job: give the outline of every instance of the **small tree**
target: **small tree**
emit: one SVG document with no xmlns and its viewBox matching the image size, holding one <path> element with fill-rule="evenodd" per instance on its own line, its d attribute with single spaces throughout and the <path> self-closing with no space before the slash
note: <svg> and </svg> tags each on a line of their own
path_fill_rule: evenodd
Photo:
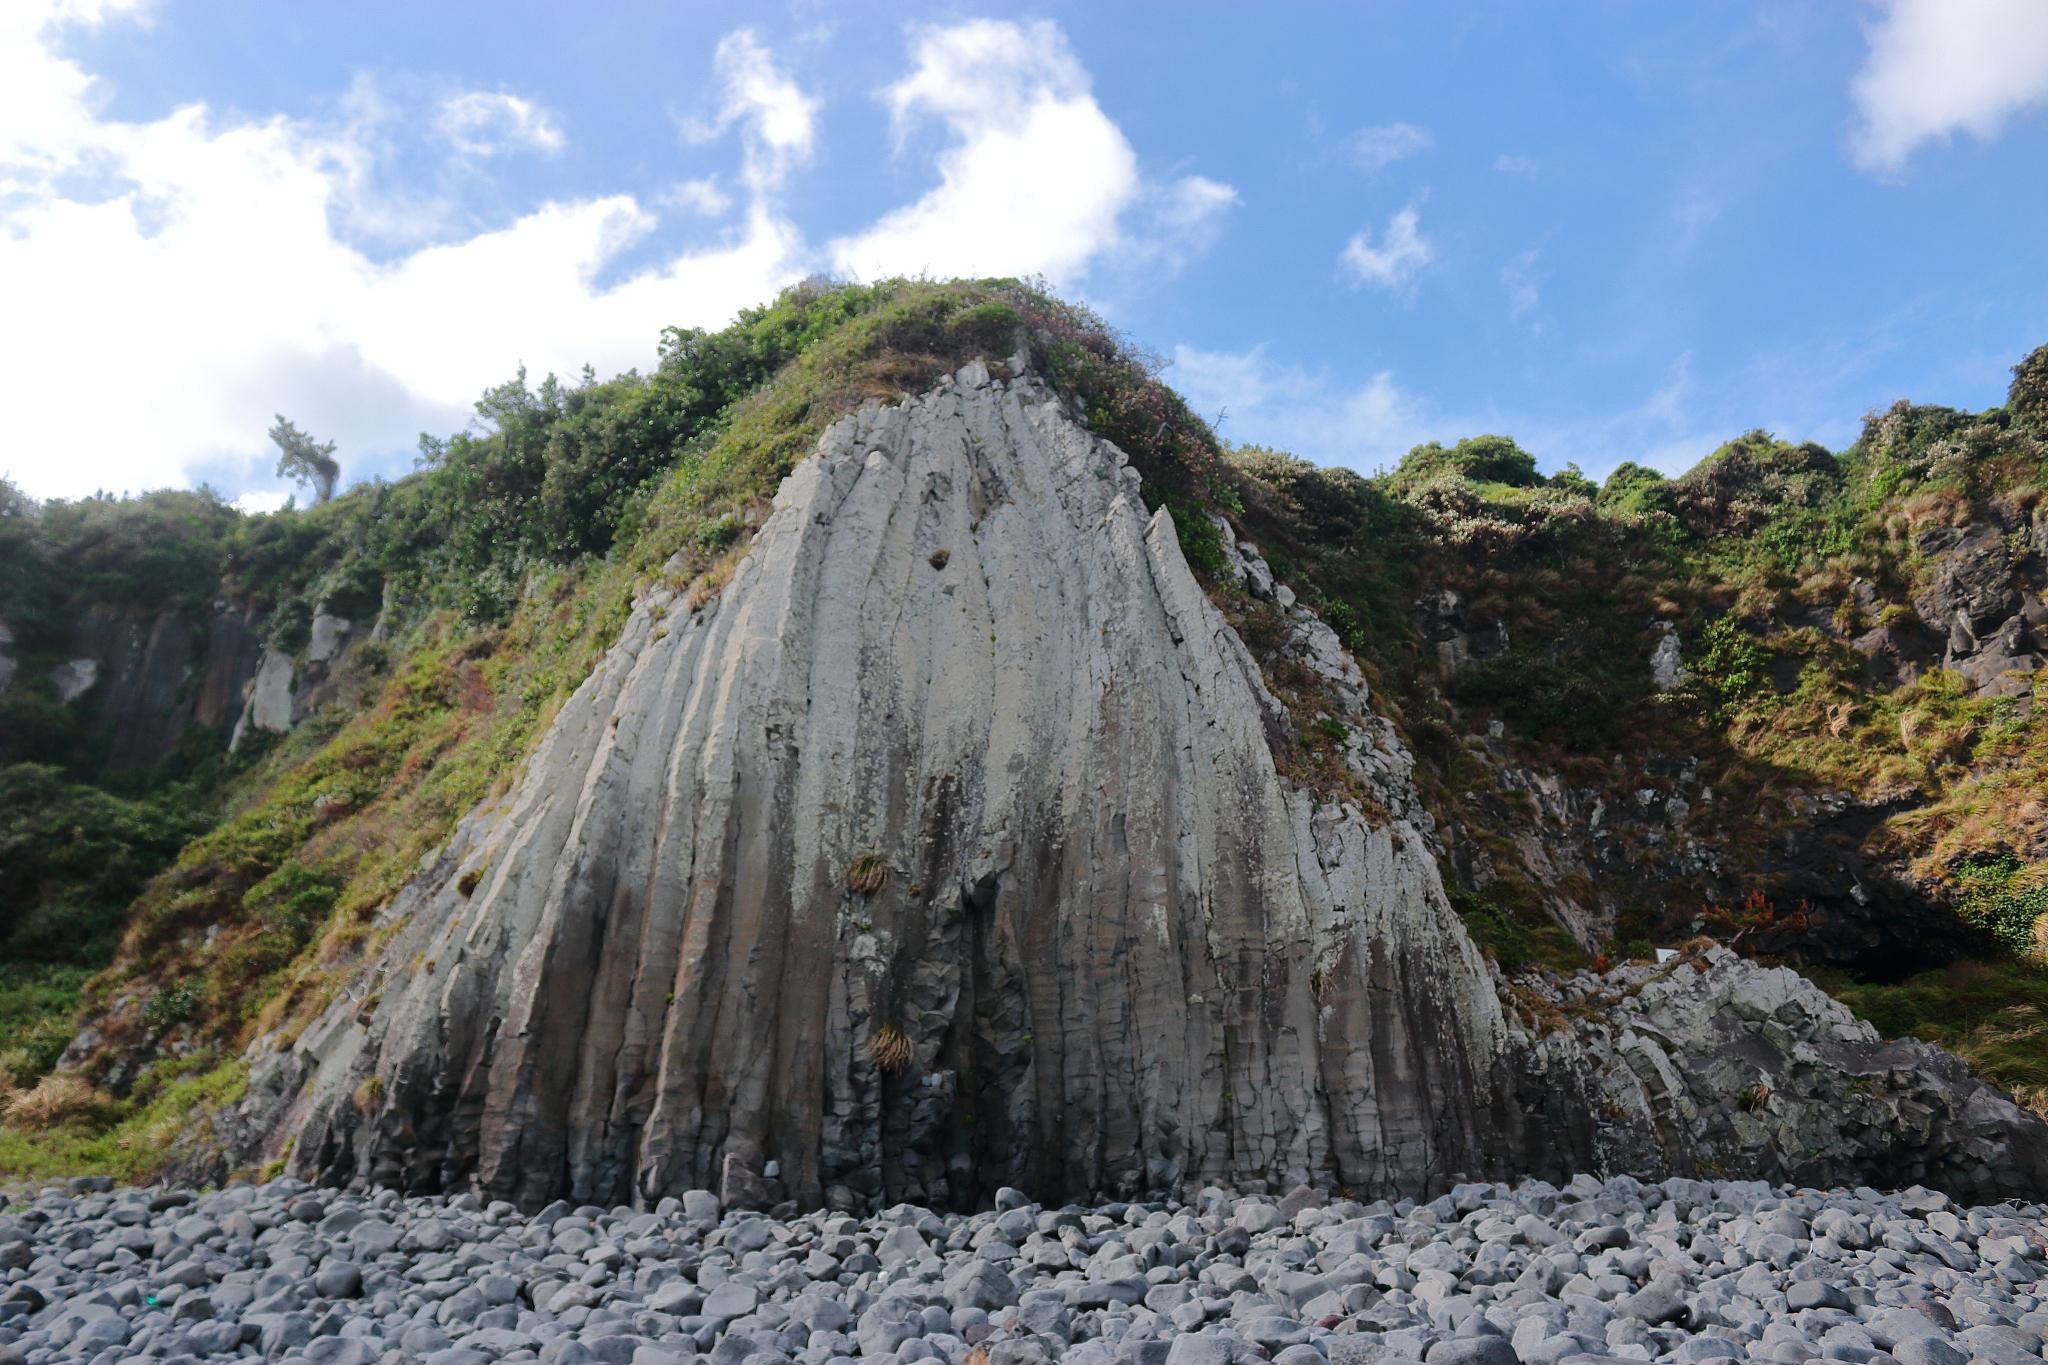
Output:
<svg viewBox="0 0 2048 1365">
<path fill-rule="evenodd" d="M 335 442 L 318 442 L 279 413 L 268 435 L 281 452 L 275 473 L 312 488 L 317 504 L 325 504 L 333 495 L 340 471 L 339 463 L 333 457 Z"/>
</svg>

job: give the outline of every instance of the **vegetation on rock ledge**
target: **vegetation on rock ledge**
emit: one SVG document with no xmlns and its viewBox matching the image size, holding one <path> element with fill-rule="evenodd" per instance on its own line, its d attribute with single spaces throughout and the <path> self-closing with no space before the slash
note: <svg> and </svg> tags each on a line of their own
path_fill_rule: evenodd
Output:
<svg viewBox="0 0 2048 1365">
<path fill-rule="evenodd" d="M 2048 734 L 2027 687 L 1991 694 L 1938 664 L 1878 677 L 1862 647 L 1872 631 L 1906 631 L 1936 555 L 1926 533 L 1996 522 L 2017 564 L 2037 563 L 2048 347 L 2019 366 L 2008 407 L 1979 415 L 1895 405 L 1840 454 L 1747 433 L 1675 481 L 1629 463 L 1597 487 L 1571 466 L 1552 476 L 1504 435 L 1420 447 L 1382 480 L 1220 441 L 1135 350 L 1088 313 L 1013 281 L 800 287 L 715 333 L 670 329 L 650 373 L 528 384 L 524 373 L 483 395 L 471 430 L 422 442 L 418 472 L 266 516 L 244 516 L 204 491 L 33 506 L 0 484 L 0 607 L 18 672 L 0 702 L 0 1066 L 9 1104 L 39 1087 L 71 1037 L 81 993 L 91 1027 L 84 1072 L 105 1087 L 30 1131 L 0 1115 L 0 1171 L 104 1170 L 145 1176 L 171 1133 L 239 1085 L 239 1050 L 259 1036 L 281 1047 L 339 988 L 394 891 L 470 806 L 508 785 L 536 735 L 616 635 L 636 593 L 655 581 L 709 592 L 743 552 L 780 480 L 840 415 L 923 388 L 970 359 L 1010 357 L 1021 344 L 1094 430 L 1130 455 L 1150 504 L 1170 509 L 1188 561 L 1256 649 L 1273 613 L 1232 584 L 1210 510 L 1222 512 L 1344 640 L 1420 757 L 1416 778 L 1445 831 L 1456 907 L 1503 967 L 1558 966 L 1684 933 L 1706 892 L 1659 850 L 1625 888 L 1530 864 L 1502 822 L 1534 818 L 1522 770 L 1602 796 L 1616 810 L 1674 789 L 1670 766 L 1686 761 L 1712 797 L 1686 815 L 1686 837 L 1713 841 L 1725 883 L 1772 885 L 1775 833 L 1809 797 L 1847 790 L 1874 812 L 1861 844 L 1978 937 L 1983 961 L 1895 984 L 1832 976 L 1837 992 L 1889 1030 L 1923 1029 L 2038 1101 L 2048 1049 L 2039 972 L 2023 963 L 2048 886 Z M 302 653 L 316 615 L 378 623 L 336 660 L 330 700 L 287 734 L 229 755 L 204 735 L 151 771 L 114 771 L 89 702 L 61 702 L 50 679 L 91 607 L 202 614 L 219 602 L 252 614 L 274 649 Z M 1340 781 L 1339 745 L 1304 698 L 1296 763 L 1310 780 Z M 1655 622 L 1684 641 L 1684 679 L 1660 692 L 1646 667 Z M 1606 942 L 1573 941 L 1557 911 L 1605 897 Z"/>
</svg>

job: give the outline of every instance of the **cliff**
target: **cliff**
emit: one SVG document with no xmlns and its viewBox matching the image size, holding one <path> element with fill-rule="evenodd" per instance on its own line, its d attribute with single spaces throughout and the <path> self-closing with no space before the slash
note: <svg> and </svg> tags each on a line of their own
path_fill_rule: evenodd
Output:
<svg viewBox="0 0 2048 1365">
<path fill-rule="evenodd" d="M 996 380 L 977 362 L 923 397 L 845 418 L 788 480 L 743 559 L 643 598 L 619 642 L 556 719 L 515 791 L 479 809 L 379 921 L 384 941 L 346 993 L 284 1053 L 258 1061 L 247 1123 L 306 1176 L 428 1189 L 470 1187 L 518 1202 L 630 1202 L 713 1186 L 729 1204 L 975 1204 L 1008 1184 L 1056 1197 L 1310 1183 L 1378 1194 L 1437 1190 L 1456 1173 L 1612 1169 L 1931 1178 L 1981 1194 L 2048 1184 L 2048 1128 L 1924 1049 L 1877 1055 L 1874 1037 L 1791 973 L 1745 1015 L 1757 983 L 1736 963 L 1710 1005 L 1663 1027 L 1671 1057 L 1641 1044 L 1648 1018 L 1541 1044 L 1508 1028 L 1489 968 L 1447 905 L 1400 747 L 1329 628 L 1292 604 L 1273 660 L 1319 673 L 1355 793 L 1336 799 L 1279 774 L 1273 747 L 1297 742 L 1294 718 L 1188 568 L 1167 513 L 1147 513 L 1122 452 L 1090 435 L 1036 378 Z M 1775 1114 L 1757 1101 L 1746 1142 L 1701 1121 L 1743 1104 L 1744 1086 L 1784 1089 Z M 1743 1058 L 1694 1091 L 1675 1079 L 1728 1052 Z M 1229 540 L 1229 559 L 1247 582 L 1270 585 L 1269 570 Z M 1821 1026 L 1771 1046 L 1797 1012 L 1821 1016 Z M 1609 1131 L 1633 1125 L 1654 1137 L 1633 1147 Z M 1852 1083 L 1869 1101 L 1829 1111 Z"/>
<path fill-rule="evenodd" d="M 1939 1001 L 1948 1040 L 2008 1088 L 2048 1081 L 2047 987 L 2019 941 L 2039 907 L 2028 803 L 1985 796 L 2038 788 L 2031 700 L 2035 420 L 2018 406 L 1971 418 L 1894 410 L 1843 456 L 1746 436 L 1678 482 L 1624 467 L 1601 489 L 1496 437 L 1419 450 L 1376 481 L 1254 449 L 1229 449 L 1095 319 L 1013 283 L 798 290 L 718 334 L 670 332 L 656 373 L 485 394 L 485 431 L 430 445 L 419 474 L 259 519 L 179 494 L 39 513 L 43 586 L 0 584 L 15 691 L 0 698 L 0 757 L 65 760 L 0 788 L 0 848 L 53 853 L 24 896 L 42 953 L 103 845 L 127 854 L 91 892 L 124 936 L 0 967 L 0 1081 L 55 1121 L 4 1134 L 22 1169 L 204 1177 L 279 1166 L 322 1179 L 622 1203 L 708 1185 L 734 1204 L 973 1204 L 1007 1183 L 1051 1199 L 1231 1185 L 1420 1195 L 1463 1177 L 1620 1172 L 1934 1185 L 1979 1198 L 2048 1187 L 2041 1120 L 1895 1021 L 1897 1001 Z M 13 812 L 66 781 L 219 821 L 208 833 L 110 808 L 46 851 L 51 820 Z M 176 594 L 150 593 L 144 550 L 181 554 Z M 102 535 L 170 508 L 200 531 Z M 1953 961 L 1953 983 L 1895 982 L 1902 965 Z M 1820 971 L 1877 1029 L 1781 963 Z M 92 685 L 58 697 L 62 669 L 91 657 Z M 71 1021 L 78 973 L 111 957 Z M 167 783 L 202 733 L 209 758 Z"/>
</svg>

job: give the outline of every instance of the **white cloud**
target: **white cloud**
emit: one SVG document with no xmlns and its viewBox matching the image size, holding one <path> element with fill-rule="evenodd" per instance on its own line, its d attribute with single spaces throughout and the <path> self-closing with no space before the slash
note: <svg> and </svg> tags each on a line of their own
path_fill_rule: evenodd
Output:
<svg viewBox="0 0 2048 1365">
<path fill-rule="evenodd" d="M 1966 132 L 1983 142 L 1995 138 L 2012 117 L 2048 103 L 2048 4 L 2040 0 L 1883 0 L 1883 14 L 1867 28 L 1869 51 L 1849 88 L 1860 119 L 1852 136 L 1851 153 L 1860 169 L 1887 174 L 1899 172 L 1919 145 Z"/>
<path fill-rule="evenodd" d="M 1088 93 L 1088 79 L 1056 28 L 974 24 L 920 31 L 911 74 L 890 91 L 904 129 L 936 117 L 953 134 L 932 193 L 823 252 L 787 217 L 788 181 L 816 150 L 819 98 L 796 83 L 752 32 L 736 32 L 717 48 L 715 114 L 696 134 L 740 139 L 739 183 L 730 195 L 713 176 L 683 180 L 648 198 L 619 192 L 540 203 L 479 230 L 428 176 L 390 186 L 422 120 L 367 78 L 348 91 L 334 120 L 240 117 L 194 103 L 140 122 L 108 117 L 104 89 L 61 46 L 75 18 L 55 0 L 0 0 L 0 369 L 12 391 L 37 394 L 11 417 L 0 471 L 42 498 L 208 480 L 232 493 L 271 483 L 267 428 L 278 411 L 338 446 L 348 476 L 409 451 L 418 432 L 462 426 L 477 394 L 524 363 L 534 375 L 645 366 L 664 325 L 713 326 L 834 260 L 865 272 L 1042 272 L 1072 281 L 1140 259 L 1161 272 L 1203 247 L 1236 194 L 1198 175 L 1157 183 L 1138 174 L 1135 153 Z M 475 158 L 519 139 L 541 150 L 555 122 L 539 106 L 502 92 L 455 121 Z M 697 220 L 697 241 L 676 245 L 664 214 Z"/>
<path fill-rule="evenodd" d="M 1070 285 L 1103 257 L 1142 258 L 1171 269 L 1206 246 L 1221 213 L 1237 200 L 1232 188 L 1198 176 L 1153 186 L 1142 177 L 1134 149 L 1093 98 L 1088 75 L 1054 24 L 977 20 L 951 26 L 914 29 L 912 72 L 884 92 L 900 145 L 927 120 L 940 122 L 953 140 L 937 157 L 939 183 L 915 202 L 887 214 L 864 231 L 838 239 L 828 248 L 835 269 L 860 279 L 902 274 L 1039 274 Z M 1135 210 L 1155 230 L 1132 236 L 1122 223 Z"/>
<path fill-rule="evenodd" d="M 1406 288 L 1416 274 L 1434 259 L 1434 247 L 1419 231 L 1419 215 L 1417 207 L 1411 204 L 1392 215 L 1378 246 L 1373 245 L 1370 229 L 1363 229 L 1350 238 L 1340 255 L 1340 262 L 1356 283 L 1369 284 L 1396 291 Z"/>
<path fill-rule="evenodd" d="M 1493 163 L 1493 168 L 1496 172 L 1531 179 L 1535 178 L 1540 170 L 1540 164 L 1537 159 L 1531 156 L 1502 153 L 1497 155 Z"/>
<path fill-rule="evenodd" d="M 1167 378 L 1202 416 L 1223 419 L 1222 434 L 1231 441 L 1271 446 L 1323 464 L 1343 465 L 1369 473 L 1393 465 L 1415 444 L 1455 433 L 1458 427 L 1432 415 L 1421 401 L 1400 387 L 1391 371 L 1377 371 L 1355 384 L 1273 360 L 1263 345 L 1244 352 L 1208 351 L 1184 345 L 1176 346 Z"/>
<path fill-rule="evenodd" d="M 1507 296 L 1510 318 L 1520 321 L 1532 315 L 1540 304 L 1540 275 L 1536 272 L 1541 253 L 1533 248 L 1514 257 L 1501 268 L 1500 279 Z"/>
<path fill-rule="evenodd" d="M 1427 130 L 1407 121 L 1359 128 L 1345 139 L 1345 151 L 1359 168 L 1369 174 L 1375 173 L 1396 162 L 1430 149 L 1433 145 L 1433 139 Z"/>
<path fill-rule="evenodd" d="M 258 514 L 274 512 L 283 507 L 286 502 L 291 500 L 292 494 L 282 490 L 250 490 L 233 499 L 232 505 L 245 514 Z"/>
<path fill-rule="evenodd" d="M 681 181 L 660 197 L 659 202 L 668 207 L 679 208 L 704 217 L 715 218 L 725 215 L 732 207 L 731 197 L 720 187 L 715 175 Z"/>
<path fill-rule="evenodd" d="M 469 91 L 445 98 L 439 110 L 438 127 L 443 137 L 465 155 L 485 157 L 511 151 L 527 150 L 551 153 L 560 151 L 567 144 L 552 112 L 522 97 L 504 92 Z"/>
<path fill-rule="evenodd" d="M 1223 418 L 1222 433 L 1230 441 L 1271 446 L 1321 464 L 1346 466 L 1367 473 L 1394 468 L 1413 446 L 1432 440 L 1447 444 L 1484 432 L 1510 434 L 1549 471 L 1572 461 L 1597 480 L 1623 460 L 1634 460 L 1674 474 L 1684 471 L 1726 438 L 1694 411 L 1694 387 L 1689 354 L 1680 353 L 1641 401 L 1625 408 L 1586 414 L 1503 413 L 1496 410 L 1451 411 L 1403 387 L 1391 371 L 1378 370 L 1356 380 L 1275 360 L 1262 345 L 1245 352 L 1209 351 L 1183 345 L 1176 347 L 1167 377 L 1202 416 Z"/>
<path fill-rule="evenodd" d="M 330 127 L 278 117 L 241 122 L 192 104 L 145 123 L 103 118 L 93 79 L 58 50 L 64 16 L 45 3 L 26 21 L 22 5 L 7 4 L 0 138 L 0 294 L 0 371 L 17 390 L 40 395 L 12 420 L 0 469 L 37 496 L 75 496 L 101 488 L 133 490 L 207 477 L 233 490 L 269 476 L 266 428 L 278 410 L 340 446 L 346 472 L 352 454 L 403 450 L 420 429 L 461 426 L 476 394 L 524 361 L 535 372 L 572 373 L 587 362 L 606 373 L 648 362 L 662 325 L 715 325 L 805 273 L 810 261 L 800 235 L 761 201 L 715 243 L 662 257 L 622 279 L 604 278 L 622 250 L 654 230 L 655 216 L 629 194 L 540 205 L 499 229 L 440 241 L 387 261 L 373 260 L 335 231 L 352 220 L 378 146 L 352 126 Z M 139 355 L 122 338 L 147 339 Z"/>
<path fill-rule="evenodd" d="M 717 116 L 708 123 L 694 124 L 687 130 L 694 140 L 708 140 L 740 125 L 745 149 L 742 177 L 757 195 L 778 189 L 793 169 L 809 161 L 815 146 L 818 102 L 777 67 L 772 55 L 751 29 L 740 29 L 720 41 L 714 63 L 725 94 Z"/>
</svg>

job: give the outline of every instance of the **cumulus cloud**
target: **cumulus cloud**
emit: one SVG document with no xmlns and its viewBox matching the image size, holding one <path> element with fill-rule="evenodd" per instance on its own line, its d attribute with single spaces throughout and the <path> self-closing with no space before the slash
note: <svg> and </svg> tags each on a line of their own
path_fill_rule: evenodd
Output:
<svg viewBox="0 0 2048 1365">
<path fill-rule="evenodd" d="M 437 125 L 442 135 L 458 150 L 470 156 L 491 156 L 510 151 L 527 150 L 553 153 L 567 145 L 552 112 L 529 100 L 506 92 L 469 91 L 447 97 L 441 104 Z"/>
<path fill-rule="evenodd" d="M 1859 117 L 1850 148 L 1858 167 L 1879 174 L 1897 174 L 1919 146 L 1965 131 L 1983 142 L 1995 138 L 2013 117 L 2048 103 L 2048 5 L 2039 0 L 1884 0 L 1881 14 L 1866 30 L 1869 50 L 1849 89 Z"/>
<path fill-rule="evenodd" d="M 1056 28 L 971 25 L 918 31 L 910 74 L 889 92 L 903 130 L 934 119 L 951 135 L 934 191 L 826 251 L 789 219 L 789 181 L 814 155 L 821 104 L 750 30 L 729 35 L 713 56 L 713 112 L 692 136 L 738 138 L 739 170 L 730 194 L 713 176 L 666 182 L 666 190 L 543 201 L 481 227 L 434 191 L 386 184 L 409 159 L 408 128 L 445 132 L 472 163 L 520 146 L 544 152 L 559 123 L 527 97 L 502 91 L 428 105 L 424 121 L 366 78 L 345 96 L 334 119 L 248 118 L 193 103 L 137 122 L 109 116 L 105 88 L 63 49 L 67 33 L 120 16 L 116 0 L 9 0 L 0 6 L 0 375 L 38 402 L 16 405 L 0 470 L 43 498 L 209 480 L 233 493 L 268 484 L 273 457 L 265 433 L 276 411 L 339 446 L 347 474 L 401 461 L 419 432 L 462 426 L 478 393 L 524 363 L 534 375 L 645 366 L 664 325 L 713 326 L 830 262 L 874 276 L 898 271 L 1042 273 L 1069 280 L 1152 251 L 1156 269 L 1203 245 L 1236 195 L 1199 175 L 1158 183 L 1139 175 L 1133 150 L 1088 94 L 1088 78 Z M 1026 40 L 1023 54 L 995 51 L 1012 32 Z M 680 222 L 696 240 L 671 241 Z"/>
<path fill-rule="evenodd" d="M 1057 25 L 980 20 L 912 30 L 913 70 L 883 93 L 901 146 L 918 127 L 936 121 L 951 138 L 937 159 L 939 183 L 913 203 L 886 214 L 868 229 L 833 241 L 829 250 L 835 269 L 862 279 L 898 274 L 971 275 L 994 273 L 1038 274 L 1070 284 L 1101 256 L 1138 251 L 1158 263 L 1177 263 L 1204 248 L 1221 213 L 1237 200 L 1234 189 L 1197 176 L 1159 187 L 1146 183 L 1131 145 L 1094 99 L 1089 78 Z M 1146 210 L 1153 230 L 1137 243 L 1127 236 L 1124 220 L 1133 209 Z"/>
<path fill-rule="evenodd" d="M 1433 145 L 1433 139 L 1427 130 L 1409 122 L 1396 122 L 1388 124 L 1365 127 L 1355 131 L 1345 139 L 1345 152 L 1359 168 L 1369 174 L 1375 173 L 1396 162 L 1430 149 Z"/>
<path fill-rule="evenodd" d="M 778 67 L 772 55 L 752 30 L 743 28 L 723 38 L 716 51 L 714 65 L 723 87 L 723 101 L 715 119 L 689 127 L 692 139 L 702 141 L 717 137 L 736 125 L 742 128 L 745 153 L 742 177 L 757 194 L 778 189 L 792 170 L 808 161 L 814 151 L 819 103 Z"/>
<path fill-rule="evenodd" d="M 607 281 L 607 268 L 656 227 L 654 214 L 629 194 L 540 205 L 505 225 L 375 261 L 336 232 L 351 221 L 375 147 L 352 125 L 227 118 L 195 103 L 143 123 L 104 118 L 97 83 L 58 48 L 72 13 L 46 3 L 6 5 L 0 149 L 0 298 L 0 373 L 40 401 L 18 407 L 0 470 L 39 496 L 70 496 L 210 478 L 231 488 L 266 478 L 269 418 L 280 409 L 350 453 L 401 450 L 420 429 L 460 426 L 475 395 L 520 363 L 571 374 L 587 362 L 607 373 L 646 362 L 664 324 L 716 324 L 806 272 L 802 237 L 762 202 L 720 240 Z"/>
<path fill-rule="evenodd" d="M 659 199 L 664 206 L 679 208 L 704 217 L 721 217 L 732 208 L 732 199 L 720 186 L 716 177 L 707 176 L 678 182 Z"/>
<path fill-rule="evenodd" d="M 1419 231 L 1419 210 L 1412 204 L 1392 215 L 1376 246 L 1369 229 L 1363 229 L 1351 237 L 1340 254 L 1340 263 L 1356 284 L 1368 284 L 1394 291 L 1404 290 L 1418 273 L 1434 259 L 1434 247 Z"/>
</svg>

